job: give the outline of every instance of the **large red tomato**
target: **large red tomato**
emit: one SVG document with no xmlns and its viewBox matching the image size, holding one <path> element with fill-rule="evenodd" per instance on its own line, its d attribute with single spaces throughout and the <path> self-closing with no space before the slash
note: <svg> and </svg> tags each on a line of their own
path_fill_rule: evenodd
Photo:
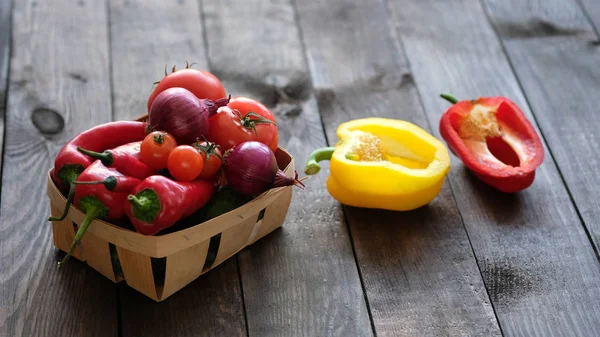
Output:
<svg viewBox="0 0 600 337">
<path fill-rule="evenodd" d="M 278 131 L 274 116 L 268 108 L 258 101 L 244 97 L 237 97 L 231 99 L 227 107 L 220 108 L 218 112 L 209 119 L 209 140 L 219 145 L 224 152 L 236 145 L 246 141 L 258 141 L 265 144 L 275 153 L 278 146 Z"/>
<path fill-rule="evenodd" d="M 152 103 L 157 95 L 168 88 L 175 87 L 179 87 L 187 89 L 200 99 L 205 99 L 217 100 L 226 97 L 226 92 L 220 80 L 210 72 L 197 70 L 196 69 L 186 68 L 167 74 L 158 84 L 149 97 L 148 102 L 148 112 L 150 110 Z"/>
</svg>

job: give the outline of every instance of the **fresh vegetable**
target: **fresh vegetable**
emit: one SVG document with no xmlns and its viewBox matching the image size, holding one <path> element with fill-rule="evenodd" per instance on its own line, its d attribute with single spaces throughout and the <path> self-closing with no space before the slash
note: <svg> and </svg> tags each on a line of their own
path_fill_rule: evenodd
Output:
<svg viewBox="0 0 600 337">
<path fill-rule="evenodd" d="M 141 161 L 140 149 L 141 141 L 137 141 L 116 147 L 116 148 L 99 152 L 91 151 L 80 146 L 78 150 L 86 155 L 101 161 L 104 166 L 114 168 L 125 175 L 134 177 L 139 179 L 143 179 L 155 173 L 156 170 L 150 167 Z"/>
<path fill-rule="evenodd" d="M 61 221 L 66 217 L 69 207 L 73 201 L 75 190 L 73 183 L 84 169 L 88 167 L 92 162 L 91 158 L 78 151 L 77 147 L 81 146 L 93 151 L 102 151 L 113 148 L 120 145 L 140 140 L 144 138 L 145 134 L 145 123 L 130 121 L 120 121 L 116 122 L 111 122 L 96 126 L 85 131 L 77 135 L 66 144 L 63 147 L 56 156 L 51 176 L 54 183 L 64 192 L 68 191 L 67 203 L 61 217 L 50 217 L 48 221 Z"/>
<path fill-rule="evenodd" d="M 252 200 L 252 197 L 241 195 L 229 186 L 225 186 L 219 190 L 209 202 L 197 212 L 196 217 L 197 223 L 204 222 L 233 210 L 243 205 Z"/>
<path fill-rule="evenodd" d="M 142 181 L 138 178 L 125 176 L 115 176 L 111 175 L 102 180 L 90 181 L 83 181 L 79 180 L 74 182 L 74 184 L 79 185 L 85 185 L 102 184 L 108 191 L 119 192 L 128 192 L 134 187 Z"/>
<path fill-rule="evenodd" d="M 214 194 L 216 185 L 213 181 L 203 180 L 197 180 L 186 182 L 177 182 L 158 174 L 145 179 L 131 191 L 126 202 L 125 212 L 137 231 L 144 235 L 153 235 L 164 229 L 174 225 L 177 221 L 194 213 L 206 204 Z"/>
<path fill-rule="evenodd" d="M 140 152 L 142 161 L 154 169 L 163 169 L 167 167 L 169 153 L 178 145 L 174 137 L 168 133 L 163 131 L 153 131 L 148 134 L 142 142 Z"/>
<path fill-rule="evenodd" d="M 320 170 L 319 161 L 330 160 L 330 175 L 327 181 L 327 187 L 330 194 L 342 204 L 358 207 L 403 211 L 415 209 L 429 203 L 439 193 L 449 168 L 450 161 L 446 146 L 424 130 L 413 124 L 400 120 L 380 118 L 366 118 L 351 121 L 341 124 L 336 131 L 340 139 L 335 147 L 317 149 L 311 154 L 306 164 L 305 173 L 311 176 Z"/>
<path fill-rule="evenodd" d="M 204 165 L 204 161 L 202 156 L 197 149 L 189 145 L 181 145 L 172 150 L 168 159 L 168 169 L 170 174 L 178 181 L 190 181 L 196 179 L 202 172 Z"/>
<path fill-rule="evenodd" d="M 210 142 L 205 141 L 194 143 L 193 146 L 198 150 L 201 155 L 203 159 L 204 165 L 202 172 L 198 178 L 202 179 L 206 179 L 214 177 L 219 171 L 222 165 L 223 161 L 223 156 L 219 146 L 217 144 Z"/>
<path fill-rule="evenodd" d="M 190 144 L 209 133 L 209 118 L 216 113 L 219 107 L 227 105 L 229 98 L 225 97 L 217 100 L 203 99 L 197 98 L 193 93 L 186 89 L 177 87 L 173 87 L 165 90 L 158 94 L 152 105 L 148 115 L 147 129 L 148 133 L 152 131 L 165 131 L 174 136 L 178 144 Z"/>
<path fill-rule="evenodd" d="M 221 146 L 221 150 L 225 151 L 245 141 L 257 141 L 266 144 L 273 152 L 277 152 L 278 142 L 278 129 L 273 115 L 270 110 L 258 101 L 244 97 L 237 97 L 230 100 L 227 107 L 220 108 L 216 114 L 209 119 L 209 140 Z"/>
<path fill-rule="evenodd" d="M 487 97 L 470 100 L 459 101 L 450 95 L 441 95 L 453 104 L 443 115 L 440 122 L 440 133 L 450 148 L 479 179 L 491 186 L 503 192 L 511 193 L 520 191 L 530 186 L 534 182 L 536 168 L 541 165 L 544 159 L 544 150 L 540 138 L 531 124 L 517 105 L 505 97 Z"/>
<path fill-rule="evenodd" d="M 125 217 L 125 204 L 128 194 L 132 187 L 137 186 L 142 182 L 139 179 L 125 176 L 114 168 L 107 168 L 98 159 L 83 171 L 79 176 L 77 181 L 75 191 L 75 205 L 85 213 L 86 215 L 75 236 L 70 249 L 59 264 L 60 267 L 66 263 L 83 237 L 93 220 L 98 218 L 110 220 L 117 220 Z M 112 176 L 116 181 L 116 185 L 112 192 L 106 188 L 104 183 L 96 183 L 99 182 L 104 182 L 111 179 Z M 88 184 L 85 182 L 94 182 Z"/>
<path fill-rule="evenodd" d="M 260 142 L 254 141 L 248 141 L 237 145 L 232 149 L 225 153 L 225 161 L 224 170 L 229 187 L 230 186 L 239 193 L 248 196 L 256 196 L 272 188 L 277 187 L 293 185 L 304 188 L 304 184 L 299 180 L 297 175 L 293 178 L 287 176 L 284 172 L 279 169 L 275 156 L 268 146 Z"/>
<path fill-rule="evenodd" d="M 169 88 L 178 87 L 186 89 L 193 93 L 198 99 L 207 99 L 215 101 L 226 96 L 226 92 L 222 84 L 217 77 L 209 72 L 189 68 L 189 65 L 186 65 L 186 69 L 176 70 L 174 66 L 172 73 L 167 74 L 165 70 L 165 76 L 154 89 L 148 99 L 147 107 L 149 112 L 157 95 Z"/>
</svg>

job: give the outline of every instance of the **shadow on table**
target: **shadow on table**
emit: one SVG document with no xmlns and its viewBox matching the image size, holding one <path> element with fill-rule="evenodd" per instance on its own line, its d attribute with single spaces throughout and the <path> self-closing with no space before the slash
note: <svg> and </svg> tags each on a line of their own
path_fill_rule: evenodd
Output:
<svg viewBox="0 0 600 337">
<path fill-rule="evenodd" d="M 244 313 L 237 269 L 237 259 L 233 257 L 200 277 L 162 302 L 158 303 L 129 287 L 122 281 L 118 286 L 121 318 L 122 336 L 189 336 L 208 335 L 231 336 L 246 336 Z"/>
</svg>

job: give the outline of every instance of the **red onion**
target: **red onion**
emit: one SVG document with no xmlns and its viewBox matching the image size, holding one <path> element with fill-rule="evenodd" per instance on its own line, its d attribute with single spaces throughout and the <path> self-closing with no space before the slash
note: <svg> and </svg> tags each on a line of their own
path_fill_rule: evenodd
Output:
<svg viewBox="0 0 600 337">
<path fill-rule="evenodd" d="M 260 142 L 254 141 L 247 141 L 237 145 L 226 152 L 224 170 L 226 178 L 228 183 L 234 190 L 243 195 L 250 196 L 256 196 L 272 188 L 277 187 L 294 185 L 302 188 L 304 185 L 298 178 L 297 171 L 294 179 L 290 178 L 282 171 L 278 167 L 275 156 L 268 146 Z"/>
<path fill-rule="evenodd" d="M 148 121 L 147 132 L 158 130 L 167 132 L 173 135 L 176 139 L 178 144 L 190 144 L 208 134 L 209 129 L 208 118 L 216 113 L 217 109 L 228 104 L 230 98 L 223 98 L 216 101 L 208 99 L 198 99 L 193 93 L 186 89 L 177 87 L 173 87 L 165 90 L 158 94 L 152 104 L 148 116 Z"/>
</svg>

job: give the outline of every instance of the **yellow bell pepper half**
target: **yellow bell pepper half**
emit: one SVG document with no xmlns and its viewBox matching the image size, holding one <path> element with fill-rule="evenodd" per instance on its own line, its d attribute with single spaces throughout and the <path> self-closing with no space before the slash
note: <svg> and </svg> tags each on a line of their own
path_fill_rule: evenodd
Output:
<svg viewBox="0 0 600 337">
<path fill-rule="evenodd" d="M 416 125 L 400 120 L 380 118 L 367 118 L 354 120 L 341 124 L 336 131 L 340 139 L 335 147 L 317 149 L 311 154 L 306 164 L 305 173 L 311 175 L 318 173 L 320 169 L 319 161 L 330 160 L 330 175 L 327 181 L 327 188 L 332 197 L 343 204 L 363 208 L 373 208 L 400 211 L 412 210 L 427 204 L 437 196 L 449 170 L 450 160 L 446 146 L 437 139 Z"/>
</svg>

